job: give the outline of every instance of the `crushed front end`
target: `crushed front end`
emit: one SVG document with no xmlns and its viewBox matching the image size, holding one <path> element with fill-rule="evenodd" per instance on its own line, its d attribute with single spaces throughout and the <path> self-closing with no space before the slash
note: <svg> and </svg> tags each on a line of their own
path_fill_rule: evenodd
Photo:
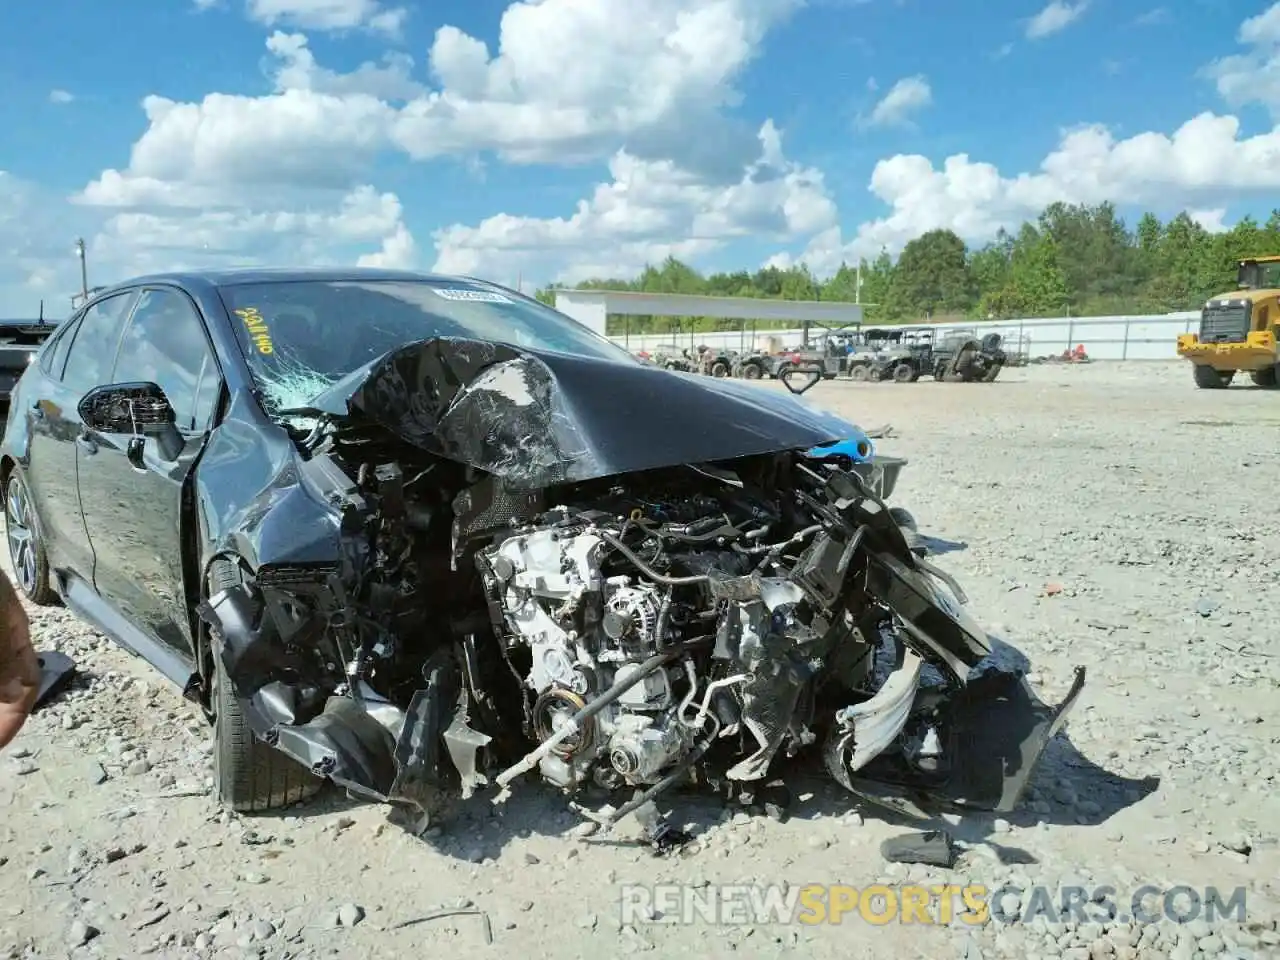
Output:
<svg viewBox="0 0 1280 960">
<path fill-rule="evenodd" d="M 501 392 L 492 356 L 471 381 L 486 385 L 487 399 L 461 391 L 446 404 L 475 426 L 484 411 L 493 419 L 487 444 L 504 459 L 432 446 L 449 433 L 446 411 L 421 430 L 390 430 L 366 417 L 327 417 L 302 446 L 304 495 L 325 504 L 342 548 L 331 564 L 261 564 L 252 581 L 212 596 L 200 610 L 255 733 L 310 769 L 364 797 L 403 804 L 431 817 L 486 785 L 504 792 L 528 772 L 569 793 L 590 786 L 630 797 L 597 818 L 610 824 L 672 787 L 689 784 L 739 794 L 760 787 L 790 758 L 820 760 L 838 782 L 859 796 L 912 813 L 942 808 L 1008 810 L 1016 804 L 1037 760 L 1081 692 L 1082 670 L 1064 703 L 1050 707 L 1036 700 L 1022 677 L 998 665 L 985 633 L 967 613 L 961 587 L 929 563 L 909 515 L 885 502 L 903 462 L 879 457 L 855 427 L 840 437 L 816 428 L 781 449 L 688 463 L 661 462 L 613 472 L 558 460 L 546 446 L 519 460 L 519 443 L 500 432 L 529 422 L 539 383 L 520 358 L 502 360 L 524 379 Z M 619 458 L 640 456 L 566 424 L 568 403 L 557 412 L 557 446 Z"/>
</svg>

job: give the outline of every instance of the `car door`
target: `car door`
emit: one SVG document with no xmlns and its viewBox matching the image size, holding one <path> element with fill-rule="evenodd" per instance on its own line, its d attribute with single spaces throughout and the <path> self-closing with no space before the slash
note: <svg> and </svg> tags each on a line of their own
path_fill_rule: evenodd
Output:
<svg viewBox="0 0 1280 960">
<path fill-rule="evenodd" d="M 97 301 L 71 320 L 40 357 L 40 382 L 30 394 L 23 391 L 29 438 L 28 486 L 36 514 L 40 519 L 51 566 L 57 570 L 69 569 L 91 583 L 94 559 L 83 520 L 76 477 L 78 445 L 83 442 L 84 425 L 77 410 L 82 395 L 109 375 L 119 337 L 136 292 L 126 291 Z"/>
<path fill-rule="evenodd" d="M 221 393 L 222 379 L 201 318 L 190 298 L 175 287 L 144 287 L 123 334 L 114 368 L 105 383 L 153 382 L 161 387 L 174 410 L 176 425 L 185 442 L 175 460 L 166 460 L 155 438 L 93 431 L 94 451 L 82 450 L 79 465 L 79 489 L 85 523 L 95 557 L 94 583 L 99 595 L 145 634 L 190 660 L 193 651 L 182 557 L 184 494 L 194 463 L 202 449 Z"/>
</svg>

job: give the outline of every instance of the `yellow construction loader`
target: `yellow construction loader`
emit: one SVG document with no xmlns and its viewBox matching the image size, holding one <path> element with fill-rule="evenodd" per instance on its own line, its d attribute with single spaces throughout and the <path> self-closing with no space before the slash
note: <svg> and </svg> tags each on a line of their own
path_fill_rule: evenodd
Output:
<svg viewBox="0 0 1280 960">
<path fill-rule="evenodd" d="M 1276 349 L 1280 335 L 1280 255 L 1241 260 L 1238 265 L 1237 290 L 1211 298 L 1203 307 L 1198 334 L 1188 333 L 1178 336 L 1176 353 L 1192 362 L 1196 386 L 1207 389 L 1228 387 L 1237 371 L 1246 371 L 1257 386 L 1276 387 L 1280 368 L 1280 352 Z"/>
</svg>

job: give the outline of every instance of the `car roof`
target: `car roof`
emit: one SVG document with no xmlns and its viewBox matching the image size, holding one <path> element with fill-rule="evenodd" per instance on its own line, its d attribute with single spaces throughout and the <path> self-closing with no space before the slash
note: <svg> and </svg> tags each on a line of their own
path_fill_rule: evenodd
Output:
<svg viewBox="0 0 1280 960">
<path fill-rule="evenodd" d="M 117 283 L 103 293 L 150 283 L 165 283 L 193 289 L 212 289 L 244 284 L 292 282 L 336 282 L 409 281 L 447 283 L 466 282 L 497 286 L 487 281 L 468 276 L 425 273 L 367 267 L 318 267 L 306 268 L 284 267 L 255 267 L 228 269 L 168 272 L 139 276 Z"/>
</svg>

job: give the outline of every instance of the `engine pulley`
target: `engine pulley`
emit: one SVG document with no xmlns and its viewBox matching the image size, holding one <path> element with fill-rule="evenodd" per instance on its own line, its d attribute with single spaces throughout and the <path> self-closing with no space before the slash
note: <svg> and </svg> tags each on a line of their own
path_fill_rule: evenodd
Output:
<svg viewBox="0 0 1280 960">
<path fill-rule="evenodd" d="M 552 687 L 541 694 L 534 703 L 532 717 L 535 734 L 540 741 L 545 741 L 557 733 L 562 725 L 586 705 L 585 700 L 576 692 L 560 687 Z M 592 717 L 583 722 L 582 729 L 564 740 L 553 748 L 552 752 L 566 759 L 586 750 L 593 744 L 596 733 L 596 719 Z"/>
</svg>

